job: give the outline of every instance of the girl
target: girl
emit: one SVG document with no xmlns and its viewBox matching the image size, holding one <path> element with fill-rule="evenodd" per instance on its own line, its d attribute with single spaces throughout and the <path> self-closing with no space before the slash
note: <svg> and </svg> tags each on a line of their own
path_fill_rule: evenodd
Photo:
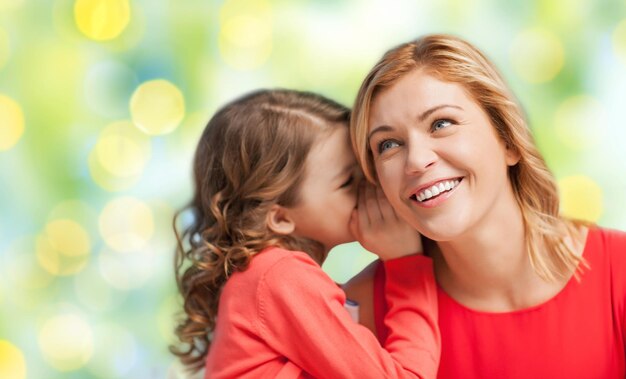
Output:
<svg viewBox="0 0 626 379">
<path fill-rule="evenodd" d="M 390 50 L 370 72 L 361 87 L 355 104 L 351 133 L 357 156 L 367 178 L 380 184 L 395 212 L 425 236 L 425 253 L 433 258 L 438 290 L 439 322 L 442 338 L 441 361 L 438 378 L 625 378 L 626 316 L 626 233 L 598 228 L 560 216 L 557 186 L 535 145 L 520 108 L 491 62 L 472 45 L 458 38 L 442 35 L 431 35 Z M 348 285 L 348 295 L 361 302 L 362 319 L 381 336 L 387 335 L 387 327 L 381 321 L 388 309 L 379 296 L 386 274 L 374 263 Z"/>
<path fill-rule="evenodd" d="M 194 162 L 195 194 L 191 203 L 196 222 L 184 233 L 177 254 L 177 281 L 184 300 L 185 317 L 177 328 L 177 334 L 183 344 L 172 351 L 195 371 L 205 365 L 207 378 L 287 378 L 310 377 L 330 378 L 435 377 L 439 353 L 439 336 L 436 327 L 436 296 L 431 264 L 428 258 L 413 253 L 421 251 L 420 236 L 396 217 L 380 191 L 362 187 L 356 212 L 356 162 L 349 144 L 348 125 L 349 110 L 320 96 L 295 91 L 274 90 L 257 92 L 239 99 L 219 110 L 209 122 L 199 142 Z M 354 322 L 344 308 L 345 294 L 319 267 L 329 250 L 336 245 L 354 240 L 353 235 L 362 236 L 364 246 L 379 255 L 391 279 L 385 285 L 389 312 L 385 320 L 390 332 L 383 349 L 369 330 Z"/>
</svg>

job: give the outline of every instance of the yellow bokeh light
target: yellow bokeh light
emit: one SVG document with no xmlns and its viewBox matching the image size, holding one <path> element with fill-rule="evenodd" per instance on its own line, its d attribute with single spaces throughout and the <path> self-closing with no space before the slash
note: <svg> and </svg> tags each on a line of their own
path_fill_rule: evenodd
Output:
<svg viewBox="0 0 626 379">
<path fill-rule="evenodd" d="M 251 15 L 240 15 L 228 19 L 222 27 L 222 34 L 225 39 L 225 42 L 232 44 L 240 48 L 254 48 L 259 45 L 266 43 L 271 37 L 271 24 L 265 22 L 262 18 Z"/>
<path fill-rule="evenodd" d="M 107 27 L 101 31 L 111 33 L 119 30 L 119 34 L 112 39 L 98 41 L 105 45 L 108 52 L 118 52 L 127 51 L 137 46 L 143 39 L 146 27 L 146 21 L 142 6 L 139 2 L 135 1 L 124 0 L 129 6 L 128 14 L 126 25 L 121 24 L 123 13 L 116 13 L 110 14 L 108 19 L 101 18 L 101 24 Z M 54 2 L 51 13 L 55 35 L 63 41 L 72 41 L 79 43 L 86 35 L 78 26 L 76 12 L 76 0 L 53 0 Z M 93 2 L 85 9 L 87 12 L 84 19 L 86 28 L 89 28 L 95 24 L 89 24 L 89 20 L 98 22 L 93 18 L 89 19 L 93 14 L 88 13 L 99 5 Z M 117 6 L 114 1 L 105 4 L 109 8 Z M 90 29 L 97 34 L 99 31 Z"/>
<path fill-rule="evenodd" d="M 22 136 L 24 131 L 24 118 L 22 110 L 18 103 L 12 99 L 4 95 L 0 94 L 0 151 L 7 150 L 13 147 L 19 140 Z"/>
<path fill-rule="evenodd" d="M 49 364 L 60 371 L 73 371 L 81 368 L 88 362 L 92 355 L 94 342 L 92 330 L 90 326 L 82 317 L 72 314 L 63 314 L 48 320 L 44 325 L 39 334 L 39 345 L 44 357 Z"/>
<path fill-rule="evenodd" d="M 149 138 L 137 130 L 131 122 L 127 121 L 115 122 L 109 126 L 102 132 L 94 149 L 101 166 L 114 175 L 120 177 L 133 177 L 141 174 L 150 157 L 151 151 Z"/>
<path fill-rule="evenodd" d="M 128 0 L 76 0 L 74 7 L 74 16 L 78 29 L 86 36 L 91 39 L 99 41 L 108 40 L 115 38 L 121 34 L 127 26 L 130 20 L 130 8 Z"/>
<path fill-rule="evenodd" d="M 583 95 L 567 98 L 557 109 L 555 113 L 554 124 L 555 130 L 561 142 L 574 149 L 580 150 L 593 147 L 598 144 L 602 137 L 608 124 L 608 116 L 601 103 L 589 96 Z"/>
<path fill-rule="evenodd" d="M 530 83 L 541 83 L 546 82 L 554 78 L 562 69 L 564 62 L 564 49 L 562 44 L 558 37 L 548 30 L 537 28 L 532 28 L 523 31 L 515 37 L 511 45 L 510 52 L 510 56 L 514 70 L 521 78 Z"/>
<path fill-rule="evenodd" d="M 272 15 L 270 5 L 265 1 L 235 0 L 229 0 L 223 5 L 220 16 L 221 27 L 219 37 L 219 47 L 222 58 L 231 66 L 240 70 L 250 70 L 258 67 L 268 60 L 272 51 Z"/>
<path fill-rule="evenodd" d="M 88 157 L 88 164 L 91 176 L 95 183 L 102 188 L 108 191 L 121 191 L 126 190 L 134 186 L 140 178 L 140 175 L 129 177 L 121 177 L 113 174 L 103 167 L 94 150 Z"/>
<path fill-rule="evenodd" d="M 550 25 L 550 27 L 560 30 L 575 32 L 585 27 L 588 23 L 588 18 L 590 14 L 594 12 L 594 4 L 593 0 L 580 0 L 576 1 L 564 0 L 553 0 L 549 1 L 543 1 L 536 3 L 537 7 L 533 11 L 533 17 Z"/>
<path fill-rule="evenodd" d="M 136 175 L 141 172 L 145 164 L 144 158 L 141 154 L 141 149 L 133 140 L 120 136 L 109 136 L 101 139 L 96 148 L 99 160 L 103 167 L 112 173 L 124 177 Z"/>
<path fill-rule="evenodd" d="M 621 60 L 626 65 L 626 19 L 623 19 L 618 25 L 613 33 L 613 48 L 616 54 Z"/>
<path fill-rule="evenodd" d="M 4 30 L 0 28 L 0 68 L 1 70 L 6 63 L 9 57 L 10 51 L 10 43 L 9 38 L 7 34 Z"/>
<path fill-rule="evenodd" d="M 98 214 L 92 206 L 82 200 L 76 199 L 67 199 L 60 202 L 49 212 L 47 220 L 49 221 L 59 219 L 69 219 L 73 220 L 82 226 L 89 234 L 91 241 L 96 238 L 95 234 L 97 234 L 97 216 Z"/>
<path fill-rule="evenodd" d="M 144 203 L 132 197 L 120 197 L 109 202 L 103 210 L 99 218 L 99 227 L 101 235 L 106 244 L 118 252 L 131 252 L 136 251 L 144 247 L 152 236 L 154 231 L 154 218 L 151 209 Z"/>
<path fill-rule="evenodd" d="M 15 379 L 22 379 L 26 378 L 26 363 L 22 351 L 6 340 L 0 340 L 0 378 Z"/>
<path fill-rule="evenodd" d="M 87 255 L 89 252 L 91 243 L 88 234 L 80 224 L 68 219 L 62 219 L 60 220 L 55 220 L 47 224 L 45 228 L 45 232 L 48 237 L 53 248 L 69 256 L 80 256 Z"/>
<path fill-rule="evenodd" d="M 133 122 L 140 130 L 149 135 L 160 135 L 169 133 L 176 129 L 184 118 L 185 112 L 184 98 L 180 90 L 174 85 L 166 80 L 159 79 L 148 81 L 143 83 L 136 89 L 131 98 L 130 105 L 130 110 Z"/>
<path fill-rule="evenodd" d="M 603 212 L 603 195 L 602 190 L 591 178 L 580 175 L 567 177 L 558 181 L 561 205 L 561 214 L 567 217 L 595 222 L 599 220 Z"/>
<path fill-rule="evenodd" d="M 89 157 L 88 163 L 92 177 L 99 186 L 110 191 L 118 191 L 130 188 L 137 182 L 143 173 L 145 167 L 151 156 L 150 138 L 137 129 L 131 121 L 119 121 L 109 125 L 101 132 L 97 142 Z"/>
<path fill-rule="evenodd" d="M 69 219 L 58 219 L 50 222 L 46 225 L 44 233 L 37 238 L 36 245 L 36 252 L 39 263 L 45 270 L 54 275 L 66 276 L 75 274 L 83 269 L 89 259 L 91 246 L 90 238 L 88 234 L 82 226 L 74 221 Z"/>
</svg>

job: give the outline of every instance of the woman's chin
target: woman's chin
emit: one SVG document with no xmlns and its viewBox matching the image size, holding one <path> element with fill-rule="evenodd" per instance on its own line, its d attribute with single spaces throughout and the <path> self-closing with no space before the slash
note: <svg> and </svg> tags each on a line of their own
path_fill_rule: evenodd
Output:
<svg viewBox="0 0 626 379">
<path fill-rule="evenodd" d="M 415 227 L 421 235 L 433 241 L 438 242 L 444 242 L 451 241 L 459 237 L 462 233 L 462 228 L 447 226 L 442 226 L 430 225 L 428 226 L 420 225 Z"/>
</svg>

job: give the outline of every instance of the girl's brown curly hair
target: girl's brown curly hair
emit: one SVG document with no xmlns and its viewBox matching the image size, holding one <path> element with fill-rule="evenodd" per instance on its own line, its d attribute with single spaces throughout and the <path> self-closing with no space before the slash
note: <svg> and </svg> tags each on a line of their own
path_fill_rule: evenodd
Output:
<svg viewBox="0 0 626 379">
<path fill-rule="evenodd" d="M 268 246 L 279 246 L 308 253 L 321 264 L 326 254 L 318 242 L 290 236 L 276 235 L 267 228 L 266 219 L 269 210 L 273 205 L 292 206 L 297 204 L 299 185 L 303 177 L 306 158 L 314 142 L 322 132 L 328 132 L 349 122 L 349 109 L 323 97 L 311 93 L 286 90 L 261 90 L 238 99 L 220 109 L 210 120 L 201 137 L 196 152 L 193 167 L 195 193 L 190 204 L 178 212 L 174 218 L 174 228 L 178 242 L 175 261 L 176 282 L 183 299 L 184 315 L 175 329 L 180 343 L 169 348 L 192 372 L 201 369 L 211 344 L 211 335 L 215 327 L 221 289 L 232 273 L 246 269 L 253 255 Z M 194 222 L 179 235 L 176 225 L 178 217 L 185 210 L 192 210 Z"/>
</svg>

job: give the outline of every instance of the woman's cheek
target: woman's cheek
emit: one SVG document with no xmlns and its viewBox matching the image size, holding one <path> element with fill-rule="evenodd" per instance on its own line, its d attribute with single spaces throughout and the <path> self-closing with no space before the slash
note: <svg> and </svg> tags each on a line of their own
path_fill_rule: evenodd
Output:
<svg viewBox="0 0 626 379">
<path fill-rule="evenodd" d="M 385 187 L 387 186 L 394 185 L 394 182 L 399 181 L 402 179 L 403 170 L 397 159 L 390 159 L 388 160 L 382 161 L 376 164 L 376 168 L 379 180 L 381 182 L 381 186 Z"/>
</svg>

